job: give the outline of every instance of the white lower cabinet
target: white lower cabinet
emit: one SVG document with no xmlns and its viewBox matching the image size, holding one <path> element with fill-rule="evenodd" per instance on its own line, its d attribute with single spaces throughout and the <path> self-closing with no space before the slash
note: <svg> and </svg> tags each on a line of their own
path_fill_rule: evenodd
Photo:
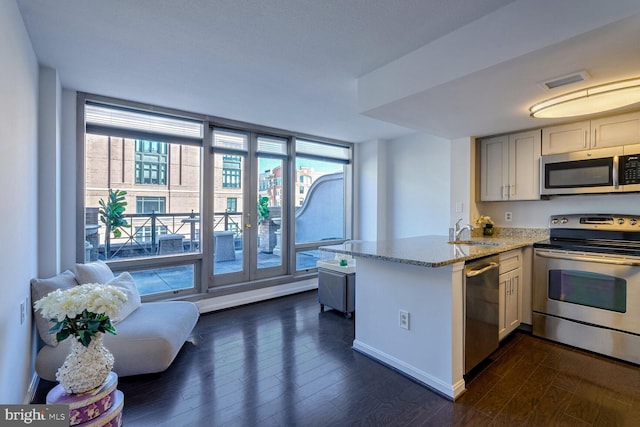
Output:
<svg viewBox="0 0 640 427">
<path fill-rule="evenodd" d="M 500 254 L 499 294 L 499 339 L 501 340 L 514 330 L 520 325 L 522 317 L 522 250 L 514 250 Z"/>
</svg>

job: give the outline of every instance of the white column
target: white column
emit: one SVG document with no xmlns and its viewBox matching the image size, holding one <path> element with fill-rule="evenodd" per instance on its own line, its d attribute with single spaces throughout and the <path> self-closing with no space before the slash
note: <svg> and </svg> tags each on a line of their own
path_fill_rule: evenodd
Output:
<svg viewBox="0 0 640 427">
<path fill-rule="evenodd" d="M 61 87 L 57 71 L 51 68 L 41 66 L 39 72 L 38 146 L 38 242 L 33 242 L 38 248 L 38 276 L 43 277 L 51 276 L 60 272 L 61 258 L 61 218 L 60 205 L 61 199 L 60 156 L 60 121 Z"/>
</svg>

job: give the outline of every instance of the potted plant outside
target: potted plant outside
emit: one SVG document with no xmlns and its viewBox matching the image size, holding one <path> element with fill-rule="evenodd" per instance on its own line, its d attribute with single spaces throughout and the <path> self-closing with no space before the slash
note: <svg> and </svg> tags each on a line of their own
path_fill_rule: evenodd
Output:
<svg viewBox="0 0 640 427">
<path fill-rule="evenodd" d="M 99 202 L 100 207 L 98 212 L 100 217 L 101 222 L 105 225 L 106 229 L 105 236 L 105 258 L 109 258 L 110 250 L 110 243 L 111 233 L 116 238 L 120 238 L 122 234 L 121 228 L 130 227 L 125 218 L 124 214 L 126 209 L 127 203 L 125 199 L 127 192 L 123 190 L 109 190 L 108 201 L 105 202 L 102 198 Z"/>
</svg>

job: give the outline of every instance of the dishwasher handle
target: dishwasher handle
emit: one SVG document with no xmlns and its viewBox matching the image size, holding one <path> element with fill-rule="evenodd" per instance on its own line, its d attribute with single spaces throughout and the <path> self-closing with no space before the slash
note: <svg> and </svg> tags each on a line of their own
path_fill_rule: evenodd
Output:
<svg viewBox="0 0 640 427">
<path fill-rule="evenodd" d="M 481 274 L 492 269 L 499 267 L 499 263 L 493 262 L 491 262 L 486 266 L 482 268 L 475 270 L 467 270 L 466 273 L 466 277 L 473 277 Z"/>
</svg>

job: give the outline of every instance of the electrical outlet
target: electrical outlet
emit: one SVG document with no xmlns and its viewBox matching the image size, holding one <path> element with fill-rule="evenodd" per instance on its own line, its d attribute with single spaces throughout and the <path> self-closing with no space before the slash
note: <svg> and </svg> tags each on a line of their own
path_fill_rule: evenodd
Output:
<svg viewBox="0 0 640 427">
<path fill-rule="evenodd" d="M 462 213 L 464 209 L 464 207 L 463 202 L 456 202 L 455 205 L 455 212 L 458 213 Z"/>
<path fill-rule="evenodd" d="M 512 212 L 508 211 L 506 212 L 505 213 L 505 221 L 510 222 L 512 221 Z"/>
<path fill-rule="evenodd" d="M 410 324 L 410 314 L 408 311 L 404 310 L 400 310 L 399 313 L 399 325 L 401 328 L 409 330 Z"/>
</svg>

